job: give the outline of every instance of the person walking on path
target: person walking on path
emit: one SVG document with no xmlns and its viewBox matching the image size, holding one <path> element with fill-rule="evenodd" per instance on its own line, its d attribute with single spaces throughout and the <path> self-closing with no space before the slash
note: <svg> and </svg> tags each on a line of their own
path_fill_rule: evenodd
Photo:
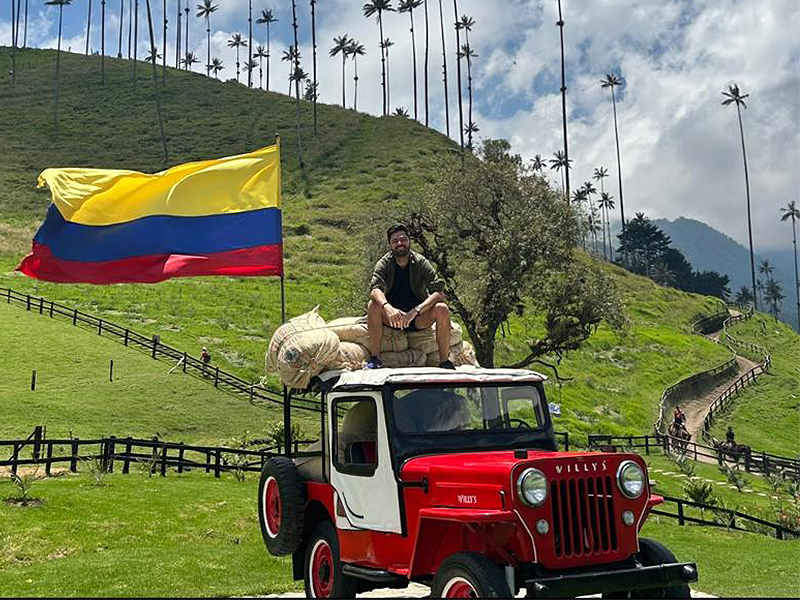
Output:
<svg viewBox="0 0 800 600">
<path fill-rule="evenodd" d="M 209 365 L 211 361 L 211 356 L 208 351 L 207 347 L 202 347 L 201 358 L 203 373 L 204 376 L 208 376 L 208 371 Z"/>
<path fill-rule="evenodd" d="M 389 251 L 376 263 L 371 280 L 367 314 L 370 357 L 365 368 L 383 368 L 380 354 L 383 326 L 406 331 L 418 331 L 427 329 L 436 323 L 436 339 L 440 359 L 439 368 L 455 369 L 449 358 L 449 344 L 451 328 L 450 313 L 443 294 L 444 283 L 426 258 L 410 249 L 410 241 L 407 228 L 399 224 L 389 228 L 387 232 Z"/>
</svg>

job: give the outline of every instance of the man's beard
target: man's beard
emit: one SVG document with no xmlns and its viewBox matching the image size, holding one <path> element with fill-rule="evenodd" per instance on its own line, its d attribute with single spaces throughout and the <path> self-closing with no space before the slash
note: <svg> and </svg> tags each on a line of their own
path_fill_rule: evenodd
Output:
<svg viewBox="0 0 800 600">
<path fill-rule="evenodd" d="M 403 258 L 409 255 L 409 249 L 407 248 L 399 248 L 397 249 L 392 249 L 392 253 L 395 258 Z"/>
</svg>

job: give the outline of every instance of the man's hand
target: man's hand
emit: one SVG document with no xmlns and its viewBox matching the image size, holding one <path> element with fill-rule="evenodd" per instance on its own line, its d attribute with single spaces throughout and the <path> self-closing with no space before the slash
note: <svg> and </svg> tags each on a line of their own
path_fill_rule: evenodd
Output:
<svg viewBox="0 0 800 600">
<path fill-rule="evenodd" d="M 401 329 L 405 326 L 401 325 L 407 314 L 400 310 L 387 303 L 384 307 L 384 309 L 388 322 L 390 326 L 396 328 Z"/>
<path fill-rule="evenodd" d="M 400 329 L 407 329 L 419 313 L 416 308 L 412 308 L 411 310 L 403 314 L 403 316 L 400 322 Z"/>
</svg>

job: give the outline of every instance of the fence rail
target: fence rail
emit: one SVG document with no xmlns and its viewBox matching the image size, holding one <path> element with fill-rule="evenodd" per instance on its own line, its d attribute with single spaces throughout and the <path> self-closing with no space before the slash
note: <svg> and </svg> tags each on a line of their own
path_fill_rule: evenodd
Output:
<svg viewBox="0 0 800 600">
<path fill-rule="evenodd" d="M 184 372 L 199 376 L 212 382 L 215 387 L 240 395 L 246 396 L 251 401 L 264 401 L 280 405 L 284 404 L 283 394 L 262 387 L 257 383 L 249 382 L 218 367 L 211 367 L 185 352 L 160 342 L 159 336 L 148 337 L 140 333 L 106 320 L 43 298 L 20 293 L 8 288 L 0 288 L 0 299 L 5 298 L 8 304 L 24 305 L 27 311 L 35 311 L 42 315 L 47 315 L 51 318 L 64 317 L 75 326 L 81 326 L 97 331 L 98 335 L 107 335 L 129 347 L 148 353 L 153 359 L 166 358 L 177 362 Z M 291 398 L 292 408 L 315 412 L 321 411 L 318 399 L 292 394 Z"/>
<path fill-rule="evenodd" d="M 771 475 L 779 474 L 787 478 L 800 479 L 800 459 L 792 458 L 762 452 L 748 451 L 736 451 L 723 447 L 713 447 L 659 433 L 642 435 L 619 436 L 603 434 L 588 434 L 588 444 L 590 449 L 600 449 L 614 452 L 621 450 L 636 450 L 643 449 L 646 455 L 656 452 L 667 454 L 678 453 L 695 460 L 702 458 L 714 459 L 719 463 L 730 461 L 738 464 L 741 460 L 747 472 Z"/>
</svg>

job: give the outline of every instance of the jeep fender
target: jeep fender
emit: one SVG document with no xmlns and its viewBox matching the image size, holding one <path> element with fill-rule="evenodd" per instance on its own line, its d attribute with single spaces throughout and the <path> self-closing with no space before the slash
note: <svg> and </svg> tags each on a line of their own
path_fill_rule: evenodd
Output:
<svg viewBox="0 0 800 600">
<path fill-rule="evenodd" d="M 409 572 L 410 577 L 429 575 L 433 574 L 444 559 L 453 553 L 463 551 L 465 531 L 473 530 L 485 525 L 514 523 L 519 519 L 514 512 L 505 510 L 448 508 L 427 508 L 420 510 L 416 538 L 414 542 Z M 502 548 L 495 548 L 501 554 L 505 552 Z"/>
<path fill-rule="evenodd" d="M 333 489 L 330 485 L 313 482 L 306 482 L 306 502 L 304 512 L 304 526 L 303 541 L 300 546 L 292 555 L 292 561 L 293 579 L 297 581 L 304 579 L 304 566 L 307 538 L 316 525 L 323 520 L 328 520 L 334 523 Z"/>
</svg>

